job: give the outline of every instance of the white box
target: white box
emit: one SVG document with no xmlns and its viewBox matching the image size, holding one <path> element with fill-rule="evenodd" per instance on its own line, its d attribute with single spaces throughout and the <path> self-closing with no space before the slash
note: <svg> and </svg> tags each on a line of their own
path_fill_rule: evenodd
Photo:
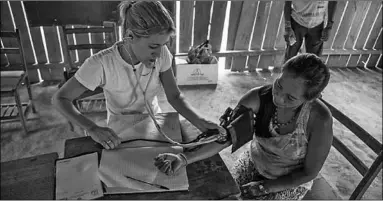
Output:
<svg viewBox="0 0 383 201">
<path fill-rule="evenodd" d="M 218 63 L 216 64 L 188 64 L 186 60 L 186 57 L 180 57 L 175 59 L 176 66 L 177 70 L 176 76 L 178 85 L 194 85 L 213 84 L 217 84 L 218 78 Z"/>
</svg>

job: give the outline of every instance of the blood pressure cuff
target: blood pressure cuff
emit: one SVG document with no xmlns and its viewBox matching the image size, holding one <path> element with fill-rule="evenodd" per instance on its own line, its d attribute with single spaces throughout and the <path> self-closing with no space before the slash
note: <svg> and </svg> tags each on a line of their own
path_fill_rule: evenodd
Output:
<svg viewBox="0 0 383 201">
<path fill-rule="evenodd" d="M 230 107 L 226 109 L 225 113 L 221 116 L 220 120 L 221 122 L 221 126 L 225 128 L 227 132 L 226 139 L 215 141 L 218 143 L 225 143 L 228 141 L 232 141 L 232 153 L 251 140 L 252 140 L 254 132 L 254 125 L 255 123 L 254 118 L 254 114 L 252 110 L 242 105 L 238 105 L 233 111 Z"/>
</svg>

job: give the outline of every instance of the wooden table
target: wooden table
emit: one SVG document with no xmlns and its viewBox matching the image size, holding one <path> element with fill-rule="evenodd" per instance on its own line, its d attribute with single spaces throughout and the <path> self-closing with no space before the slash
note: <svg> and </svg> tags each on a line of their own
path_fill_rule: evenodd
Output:
<svg viewBox="0 0 383 201">
<path fill-rule="evenodd" d="M 186 200 L 197 199 L 201 200 L 214 199 L 225 199 L 232 198 L 240 193 L 240 191 L 235 181 L 221 158 L 218 154 L 210 158 L 197 162 L 187 166 L 187 173 L 189 180 L 189 191 L 172 192 L 152 193 L 124 194 L 106 195 L 99 199 L 108 199 L 117 200 L 121 199 L 136 200 L 143 199 L 147 200 L 156 199 L 163 199 Z M 83 138 L 78 138 L 66 140 L 65 145 L 65 157 L 73 157 L 87 153 L 98 152 L 99 157 L 101 158 L 102 146 L 95 142 L 89 137 L 81 137 Z M 186 121 L 181 121 L 181 127 L 183 139 L 184 141 L 188 141 L 198 133 L 195 128 Z"/>
<path fill-rule="evenodd" d="M 55 162 L 58 157 L 58 153 L 50 153 L 32 157 L 5 162 L 1 163 L 1 199 L 10 200 L 27 200 L 54 200 L 55 184 Z"/>
</svg>

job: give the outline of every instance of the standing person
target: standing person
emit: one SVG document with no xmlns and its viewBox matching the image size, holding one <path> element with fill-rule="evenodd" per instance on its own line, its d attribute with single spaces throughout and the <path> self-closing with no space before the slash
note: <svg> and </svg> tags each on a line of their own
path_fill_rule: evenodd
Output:
<svg viewBox="0 0 383 201">
<path fill-rule="evenodd" d="M 329 69 L 320 58 L 313 54 L 306 53 L 293 57 L 284 64 L 280 77 L 275 80 L 273 84 L 259 87 L 250 90 L 239 100 L 238 107 L 246 107 L 255 114 L 254 136 L 250 144 L 250 149 L 245 151 L 236 162 L 234 166 L 234 177 L 239 185 L 242 193 L 242 198 L 267 200 L 276 199 L 280 200 L 291 199 L 302 199 L 311 188 L 313 181 L 321 169 L 327 157 L 331 147 L 333 135 L 331 112 L 319 98 L 321 93 L 328 84 L 330 76 Z M 230 141 L 223 144 L 214 142 L 202 146 L 194 151 L 176 154 L 168 153 L 159 154 L 155 159 L 155 166 L 164 173 L 171 175 L 177 172 L 180 168 L 197 161 L 211 157 L 230 145 Z M 238 137 L 242 134 L 237 132 Z"/>
<path fill-rule="evenodd" d="M 196 127 L 203 132 L 209 129 L 224 129 L 200 116 L 186 100 L 180 91 L 176 83 L 171 66 L 172 62 L 172 56 L 166 45 L 176 30 L 172 18 L 164 6 L 158 1 L 125 1 L 120 3 L 119 10 L 123 32 L 123 41 L 116 42 L 113 46 L 90 57 L 85 61 L 73 77 L 64 84 L 55 94 L 53 98 L 53 104 L 64 116 L 84 129 L 93 140 L 99 143 L 106 149 L 113 149 L 120 144 L 121 140 L 111 128 L 99 126 L 83 115 L 73 106 L 72 101 L 87 90 L 94 90 L 98 87 L 102 87 L 106 99 L 107 123 L 116 115 L 139 113 L 146 113 L 153 114 L 160 111 L 156 96 L 163 87 L 168 101 L 176 110 Z"/>
<path fill-rule="evenodd" d="M 294 1 L 286 1 L 284 8 L 285 32 L 284 36 L 287 44 L 284 61 L 286 61 L 299 53 L 304 37 L 305 41 L 305 46 L 307 53 L 313 53 L 320 57 L 323 49 L 323 42 L 328 40 L 329 35 L 333 25 L 333 17 L 336 9 L 337 1 L 322 1 L 300 0 Z"/>
</svg>

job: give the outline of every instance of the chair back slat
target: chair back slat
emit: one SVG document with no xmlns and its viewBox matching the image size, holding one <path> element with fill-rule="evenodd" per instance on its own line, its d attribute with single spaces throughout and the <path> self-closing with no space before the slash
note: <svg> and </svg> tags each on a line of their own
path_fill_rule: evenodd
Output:
<svg viewBox="0 0 383 201">
<path fill-rule="evenodd" d="M 0 37 L 3 38 L 17 38 L 17 32 L 7 31 L 1 31 Z"/>
<path fill-rule="evenodd" d="M 78 52 L 89 50 L 93 50 L 93 54 L 94 53 L 100 50 L 105 49 L 109 47 L 116 42 L 116 38 L 114 37 L 110 41 L 110 35 L 115 36 L 117 35 L 116 32 L 117 32 L 115 22 L 112 26 L 89 27 L 87 28 L 83 27 L 71 28 L 74 26 L 68 26 L 64 25 L 62 26 L 63 34 L 63 50 L 65 51 L 64 56 L 67 58 L 63 59 L 69 64 L 70 69 L 65 70 L 69 72 L 71 68 L 72 69 L 77 69 L 81 65 L 84 58 L 78 58 L 80 61 L 76 63 L 75 59 L 71 57 L 73 57 L 72 51 L 80 51 Z M 91 34 L 92 36 L 96 34 L 104 34 L 104 39 L 95 41 L 91 40 L 87 41 L 82 38 L 81 41 L 77 40 L 77 44 L 73 44 L 68 37 L 75 37 L 77 38 L 85 34 Z"/>
<path fill-rule="evenodd" d="M 20 54 L 20 49 L 18 48 L 1 48 L 1 54 Z"/>
</svg>

